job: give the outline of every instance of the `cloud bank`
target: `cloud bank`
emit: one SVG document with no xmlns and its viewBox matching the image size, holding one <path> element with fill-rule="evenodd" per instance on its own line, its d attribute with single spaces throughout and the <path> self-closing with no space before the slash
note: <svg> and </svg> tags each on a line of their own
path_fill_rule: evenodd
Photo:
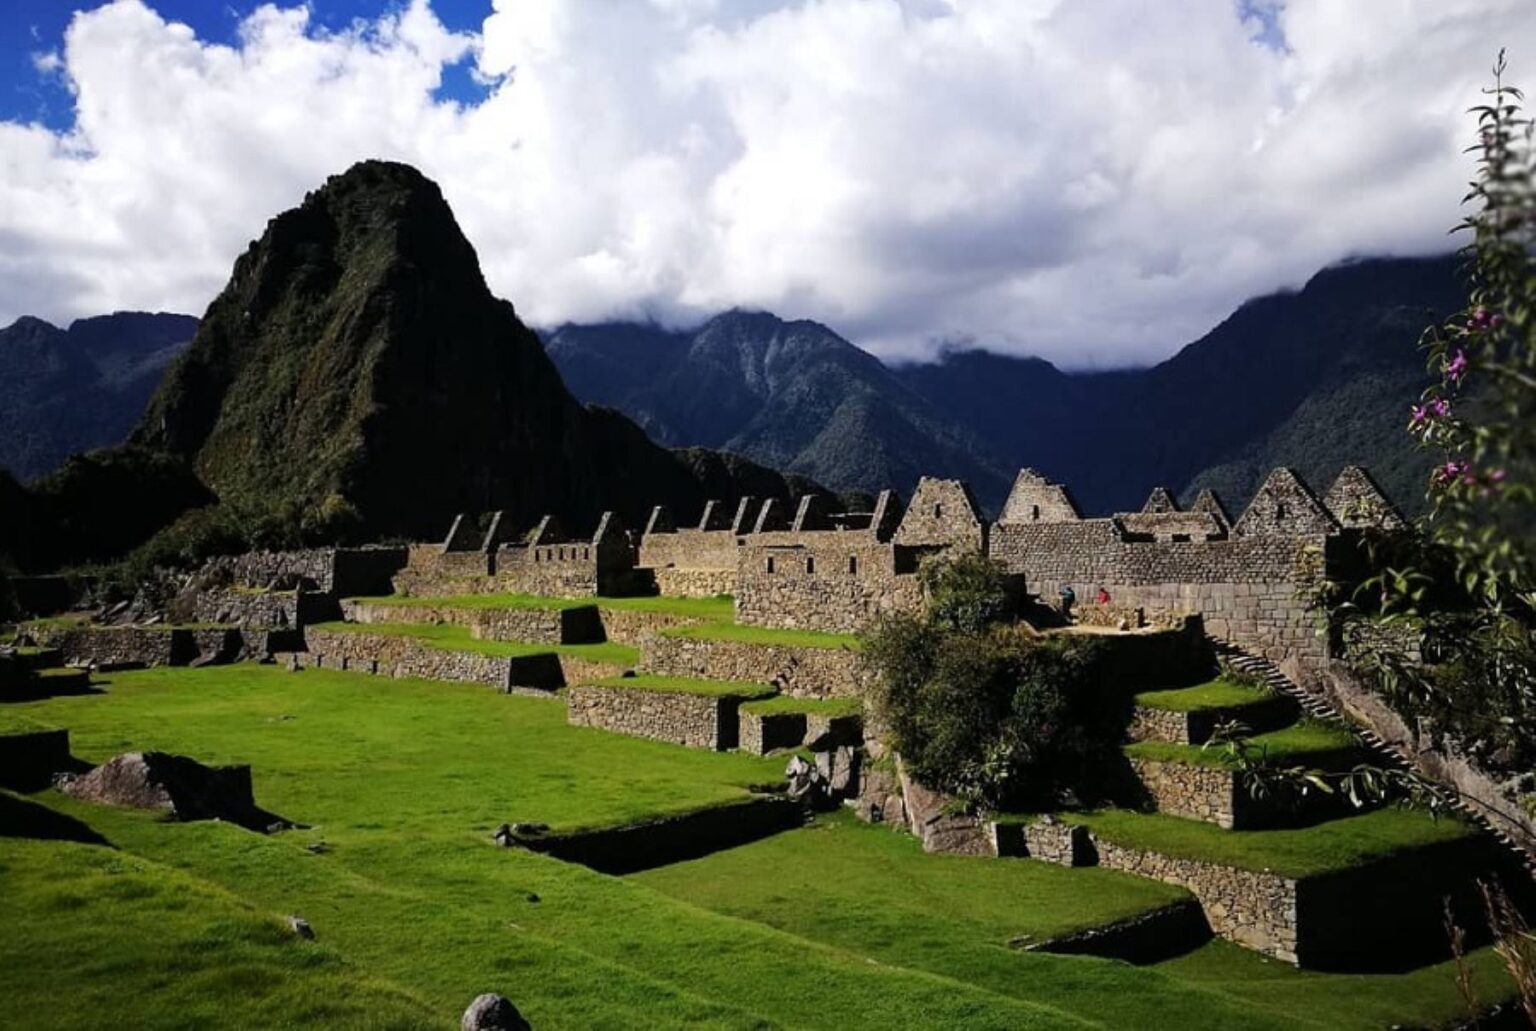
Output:
<svg viewBox="0 0 1536 1031">
<path fill-rule="evenodd" d="M 1209 328 L 1245 298 L 1300 283 L 1320 267 L 1351 256 L 1443 252 L 1470 169 L 1468 117 L 1498 46 L 1536 39 L 1536 5 L 1527 0 L 832 0 L 737 3 L 729 0 L 499 0 L 477 34 L 450 33 L 424 0 L 338 33 L 316 28 L 304 7 L 261 6 L 243 22 L 235 45 L 210 44 L 140 0 L 118 0 L 76 16 L 58 50 L 37 59 L 38 74 L 64 76 L 77 101 L 71 130 L 0 121 L 0 325 L 23 313 L 59 320 L 128 307 L 201 312 L 266 219 L 357 159 L 379 156 L 412 162 L 442 185 L 495 288 L 535 325 L 625 317 L 685 323 L 734 305 L 817 319 L 885 357 L 927 356 L 946 341 L 1043 356 L 1069 367 L 1154 362 Z M 488 87 L 483 101 L 465 105 L 439 97 L 444 69 L 464 60 Z M 1514 78 L 1536 88 L 1536 51 L 1512 53 Z"/>
</svg>

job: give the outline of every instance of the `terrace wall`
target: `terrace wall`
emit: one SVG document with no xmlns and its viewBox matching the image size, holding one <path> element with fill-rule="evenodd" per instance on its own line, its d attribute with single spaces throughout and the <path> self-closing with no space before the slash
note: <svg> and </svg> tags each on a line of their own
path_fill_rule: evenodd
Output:
<svg viewBox="0 0 1536 1031">
<path fill-rule="evenodd" d="M 860 653 L 850 648 L 822 648 L 657 635 L 643 641 L 640 666 L 643 671 L 662 675 L 721 680 L 776 682 L 783 693 L 796 697 L 817 698 L 861 695 L 867 674 L 863 670 Z"/>
<path fill-rule="evenodd" d="M 1297 880 L 1276 874 L 1248 870 L 1135 849 L 1096 839 L 1098 865 L 1184 887 L 1198 898 L 1213 931 L 1221 937 L 1273 957 L 1296 964 L 1298 958 Z"/>
<path fill-rule="evenodd" d="M 694 569 L 690 568 L 658 567 L 652 571 L 660 595 L 671 597 L 712 597 L 732 594 L 736 591 L 737 577 L 735 569 Z"/>
<path fill-rule="evenodd" d="M 318 667 L 362 671 L 397 677 L 409 677 L 483 684 L 505 692 L 517 687 L 552 691 L 564 684 L 561 666 L 554 655 L 545 655 L 511 658 L 435 648 L 408 637 L 352 631 L 318 630 L 311 627 L 305 634 L 310 664 Z"/>
<path fill-rule="evenodd" d="M 607 687 L 583 685 L 571 687 L 567 692 L 568 720 L 572 724 L 698 748 L 725 750 L 737 745 L 736 719 L 741 698 L 646 690 L 627 687 Z"/>
<path fill-rule="evenodd" d="M 256 628 L 292 628 L 333 618 L 336 604 L 329 595 L 311 591 L 268 591 L 248 589 L 215 589 L 198 591 L 191 607 L 189 622 Z"/>
</svg>

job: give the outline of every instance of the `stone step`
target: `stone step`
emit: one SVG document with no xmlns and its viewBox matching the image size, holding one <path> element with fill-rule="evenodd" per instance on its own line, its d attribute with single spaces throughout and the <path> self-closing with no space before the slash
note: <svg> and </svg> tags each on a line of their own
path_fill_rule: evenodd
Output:
<svg viewBox="0 0 1536 1031">
<path fill-rule="evenodd" d="M 564 693 L 571 725 L 589 727 L 681 745 L 720 751 L 738 747 L 740 727 L 739 710 L 743 703 L 773 694 L 771 685 L 751 682 L 722 682 L 688 678 L 641 675 L 608 678 L 571 687 Z"/>
<path fill-rule="evenodd" d="M 1210 740 L 1222 725 L 1234 723 L 1243 725 L 1251 735 L 1281 729 L 1294 723 L 1301 711 L 1291 699 L 1282 696 L 1245 705 L 1179 712 L 1136 705 L 1128 732 L 1129 740 L 1201 745 Z"/>
<path fill-rule="evenodd" d="M 775 751 L 807 747 L 826 748 L 844 745 L 859 746 L 863 744 L 863 718 L 861 708 L 856 701 L 796 699 L 781 695 L 774 698 L 744 703 L 739 710 L 738 747 L 754 754 L 765 755 Z"/>
<path fill-rule="evenodd" d="M 1480 911 L 1479 881 L 1494 876 L 1505 879 L 1513 862 L 1489 836 L 1482 834 L 1434 839 L 1362 855 L 1354 861 L 1290 871 L 1284 864 L 1236 860 L 1217 850 L 1168 849 L 1112 838 L 1079 824 L 1037 822 L 1007 833 L 1019 841 L 1029 834 L 1024 855 L 1068 865 L 1096 865 L 1181 886 L 1195 895 L 1215 935 L 1302 968 L 1345 971 L 1407 968 L 1448 958 L 1447 943 L 1443 927 L 1445 900 L 1450 899 L 1461 927 L 1476 927 Z M 1210 830 L 1205 834 L 1251 836 L 1239 831 Z M 1164 816 L 1148 816 L 1147 820 L 1171 820 Z"/>
<path fill-rule="evenodd" d="M 14 652 L 17 662 L 25 669 L 33 671 L 39 671 L 57 668 L 63 666 L 64 658 L 61 649 L 54 647 L 19 647 Z"/>
<path fill-rule="evenodd" d="M 1250 654 L 1225 641 L 1208 636 L 1208 640 L 1217 656 L 1236 669 L 1261 678 L 1275 691 L 1291 698 L 1309 715 L 1319 718 L 1341 720 L 1342 714 L 1325 699 L 1299 685 L 1289 677 L 1271 660 Z M 1536 875 L 1536 855 L 1503 831 L 1474 806 L 1457 796 L 1451 804 L 1458 815 L 1474 824 L 1490 835 L 1521 863 L 1528 875 Z M 1416 770 L 1414 764 L 1399 747 L 1387 741 L 1367 728 L 1356 728 L 1361 739 L 1371 751 L 1373 758 L 1384 766 L 1406 771 Z"/>
</svg>

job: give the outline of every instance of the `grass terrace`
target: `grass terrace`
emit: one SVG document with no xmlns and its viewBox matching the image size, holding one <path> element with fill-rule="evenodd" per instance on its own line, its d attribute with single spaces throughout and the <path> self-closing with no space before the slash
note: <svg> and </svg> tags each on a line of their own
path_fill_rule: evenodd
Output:
<svg viewBox="0 0 1536 1031">
<path fill-rule="evenodd" d="M 666 628 L 660 632 L 664 636 L 782 646 L 858 650 L 862 644 L 857 636 L 816 631 L 769 628 L 728 623 L 707 623 Z"/>
<path fill-rule="evenodd" d="M 447 651 L 471 652 L 494 657 L 515 658 L 547 654 L 565 655 L 594 662 L 629 667 L 638 662 L 638 650 L 634 647 L 613 642 L 589 644 L 553 644 L 483 640 L 472 637 L 468 627 L 456 624 L 360 624 L 341 622 L 313 624 L 312 629 L 348 633 L 373 634 L 413 638 L 428 646 Z"/>
<path fill-rule="evenodd" d="M 1359 761 L 1366 754 L 1363 746 L 1346 727 L 1331 721 L 1307 719 L 1285 728 L 1251 737 L 1249 741 L 1256 751 L 1261 750 L 1268 762 L 1278 765 L 1318 765 L 1334 767 Z M 1214 767 L 1228 766 L 1224 747 L 1214 744 L 1209 747 L 1150 741 L 1126 745 L 1125 754 L 1131 758 Z"/>
<path fill-rule="evenodd" d="M 1471 827 L 1450 817 L 1435 818 L 1421 810 L 1390 807 L 1303 828 L 1229 831 L 1211 824 L 1158 814 L 1113 810 L 1084 814 L 1061 813 L 1063 821 L 1087 825 L 1096 836 L 1126 847 L 1155 851 L 1179 857 L 1299 878 L 1363 864 L 1421 846 L 1460 839 L 1476 833 Z"/>
<path fill-rule="evenodd" d="M 833 717 L 859 715 L 863 708 L 861 699 L 853 697 L 838 697 L 823 699 L 797 698 L 785 695 L 777 695 L 773 697 L 747 702 L 740 707 L 740 711 L 754 715 L 799 714 Z"/>
<path fill-rule="evenodd" d="M 1280 1029 L 1441 1025 L 1463 1015 L 1449 963 L 1400 976 L 1309 976 L 1218 943 L 1156 968 L 1020 951 L 1015 944 L 1160 905 L 1179 890 L 1113 873 L 1014 861 L 924 855 L 915 840 L 835 814 L 809 827 L 686 864 L 619 879 L 489 840 L 500 822 L 544 822 L 559 830 L 608 825 L 748 798 L 752 787 L 781 779 L 784 759 L 697 750 L 567 725 L 561 706 L 456 684 L 245 665 L 116 673 L 102 679 L 102 693 L 0 706 L 0 717 L 71 727 L 75 754 L 93 762 L 132 749 L 165 749 L 212 763 L 250 762 L 259 804 L 308 828 L 264 837 L 223 822 L 168 823 L 151 813 L 92 805 L 46 790 L 0 812 L 0 922 L 26 932 L 0 936 L 0 1026 L 73 1029 L 101 1019 L 139 1029 L 227 1024 L 233 999 L 244 1027 L 448 1028 L 477 993 L 499 990 L 513 999 L 535 1027 L 863 1027 Z M 115 846 L 26 839 L 15 809 L 45 805 Z M 1496 958 L 1485 948 L 1470 957 L 1484 999 L 1507 993 Z M 286 913 L 310 920 L 318 940 L 303 942 L 280 928 Z"/>
<path fill-rule="evenodd" d="M 729 622 L 734 616 L 733 599 L 728 595 L 703 598 L 649 596 L 641 597 L 599 597 L 565 598 L 513 593 L 459 595 L 444 597 L 424 597 L 396 595 L 351 598 L 347 600 L 374 605 L 407 608 L 448 608 L 472 610 L 527 609 L 564 610 L 595 606 L 616 611 L 654 612 L 704 620 Z"/>
<path fill-rule="evenodd" d="M 1021 946 L 1090 926 L 1126 919 L 1186 896 L 1176 887 L 1095 868 L 1070 869 L 1046 863 L 923 854 L 916 839 L 864 824 L 841 812 L 807 827 L 705 858 L 632 875 L 632 880 L 704 908 L 782 930 L 895 968 L 908 969 L 1053 1008 L 1056 1028 L 1086 1019 L 1090 1026 L 1123 1028 L 1378 1028 L 1406 1022 L 1434 1025 L 1462 1014 L 1450 962 L 1391 977 L 1305 973 L 1217 940 L 1175 960 L 1143 969 L 1109 961 L 1026 953 Z M 1484 987 L 1504 984 L 1495 958 L 1483 949 L 1471 957 L 1474 975 Z M 914 1015 L 903 1026 L 928 1023 Z"/>
<path fill-rule="evenodd" d="M 349 598 L 345 600 L 373 605 L 408 608 L 447 608 L 481 610 L 523 609 L 562 610 L 590 607 L 596 602 L 591 598 L 565 598 L 513 593 L 471 594 L 441 597 L 400 595 Z"/>
<path fill-rule="evenodd" d="M 1179 689 L 1153 691 L 1140 693 L 1134 696 L 1134 704 L 1147 708 L 1178 712 L 1188 712 L 1241 706 L 1268 700 L 1272 695 L 1260 689 L 1226 682 L 1218 679 L 1202 684 Z"/>
<path fill-rule="evenodd" d="M 736 681 L 722 681 L 641 674 L 633 676 L 610 677 L 592 682 L 591 686 L 607 688 L 696 695 L 715 697 L 731 697 L 760 699 L 773 694 L 775 690 L 771 685 L 758 682 Z"/>
</svg>

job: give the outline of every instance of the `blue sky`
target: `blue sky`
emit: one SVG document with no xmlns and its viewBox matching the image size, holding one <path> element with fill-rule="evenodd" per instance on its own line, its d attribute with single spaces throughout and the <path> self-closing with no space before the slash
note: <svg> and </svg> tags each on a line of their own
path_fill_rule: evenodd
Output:
<svg viewBox="0 0 1536 1031">
<path fill-rule="evenodd" d="M 59 76 L 39 75 L 33 56 L 62 48 L 65 30 L 76 10 L 99 6 L 99 0 L 5 0 L 9 12 L 0 22 L 0 120 L 40 122 L 54 129 L 66 129 L 73 121 L 72 98 Z M 164 18 L 183 22 L 194 28 L 199 38 L 214 43 L 235 44 L 239 23 L 260 4 L 250 0 L 155 0 L 154 7 Z M 333 30 L 344 29 L 356 19 L 375 19 L 380 13 L 405 6 L 398 0 L 307 0 L 313 24 Z M 433 9 L 448 29 L 477 32 L 491 10 L 490 0 L 434 0 Z M 470 76 L 468 59 L 446 69 L 440 95 L 464 102 L 476 102 L 484 98 L 487 89 Z"/>
<path fill-rule="evenodd" d="M 1443 254 L 1471 168 L 1468 118 L 1497 49 L 1510 46 L 1511 81 L 1536 90 L 1536 0 L 314 0 L 261 7 L 248 0 L 0 0 L 0 326 L 25 313 L 59 322 L 121 308 L 202 312 L 268 219 L 359 159 L 408 161 L 440 184 L 492 287 L 535 325 L 636 317 L 683 325 L 736 306 L 819 320 L 882 357 L 923 357 L 964 342 L 1079 368 L 1152 363 L 1201 335 L 1249 297 L 1301 285 L 1324 266 L 1358 256 Z"/>
</svg>

